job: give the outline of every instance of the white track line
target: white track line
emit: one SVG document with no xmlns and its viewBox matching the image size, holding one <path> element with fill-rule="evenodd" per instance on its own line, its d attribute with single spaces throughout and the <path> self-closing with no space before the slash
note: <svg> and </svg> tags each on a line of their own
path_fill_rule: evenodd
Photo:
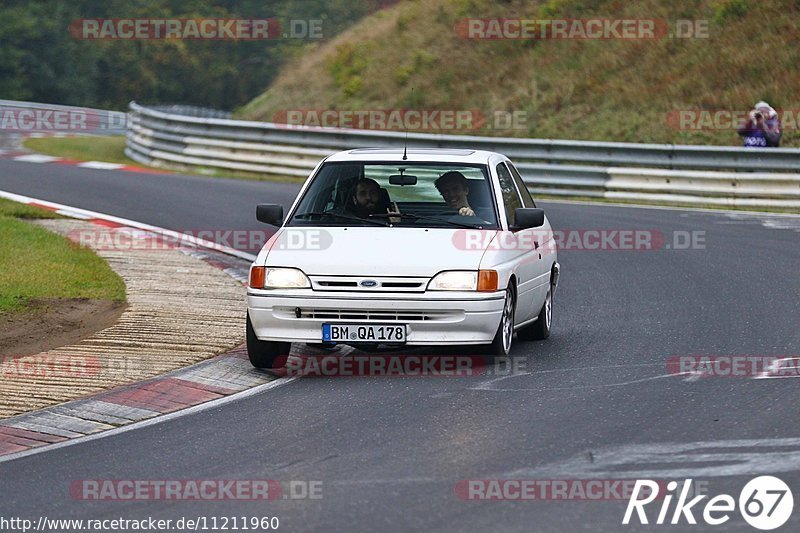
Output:
<svg viewBox="0 0 800 533">
<path fill-rule="evenodd" d="M 255 255 L 244 252 L 203 239 L 199 239 L 193 236 L 123 218 L 74 207 L 0 190 L 0 197 L 26 204 L 35 203 L 55 209 L 61 214 L 81 219 L 94 218 L 152 232 L 193 244 L 197 246 L 214 250 L 252 262 L 256 259 Z"/>
<path fill-rule="evenodd" d="M 18 156 L 11 158 L 15 161 L 34 163 L 48 163 L 60 160 L 62 158 L 38 154 L 27 154 Z"/>
<path fill-rule="evenodd" d="M 116 170 L 124 167 L 125 165 L 121 164 L 104 162 L 94 161 L 90 161 L 76 164 L 77 167 L 94 169 L 105 170 Z"/>
</svg>

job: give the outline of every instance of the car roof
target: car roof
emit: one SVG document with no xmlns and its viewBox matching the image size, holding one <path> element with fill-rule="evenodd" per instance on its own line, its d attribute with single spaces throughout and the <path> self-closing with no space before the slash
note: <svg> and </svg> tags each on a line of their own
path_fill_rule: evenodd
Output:
<svg viewBox="0 0 800 533">
<path fill-rule="evenodd" d="M 418 162 L 427 162 L 487 164 L 495 156 L 506 159 L 503 155 L 492 152 L 479 150 L 447 148 L 425 148 L 409 147 L 407 151 L 407 161 Z M 402 163 L 404 151 L 402 148 L 359 148 L 336 153 L 327 158 L 327 162 L 372 162 L 395 162 Z"/>
</svg>

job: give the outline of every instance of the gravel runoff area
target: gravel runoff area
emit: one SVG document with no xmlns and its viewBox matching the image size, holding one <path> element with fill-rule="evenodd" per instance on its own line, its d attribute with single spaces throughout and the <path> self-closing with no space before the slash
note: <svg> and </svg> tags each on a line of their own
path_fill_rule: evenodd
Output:
<svg viewBox="0 0 800 533">
<path fill-rule="evenodd" d="M 0 419 L 59 404 L 114 387 L 154 377 L 201 361 L 241 345 L 244 341 L 244 300 L 246 291 L 241 278 L 242 268 L 223 270 L 220 265 L 206 259 L 197 250 L 148 246 L 153 237 L 132 234 L 129 228 L 105 227 L 94 222 L 79 220 L 42 220 L 35 223 L 52 231 L 74 238 L 79 231 L 96 235 L 100 232 L 127 232 L 124 239 L 110 239 L 125 244 L 122 249 L 107 245 L 95 250 L 126 282 L 128 306 L 117 323 L 74 344 L 34 355 L 3 359 L 0 375 Z M 93 239 L 108 244 L 109 239 Z"/>
</svg>

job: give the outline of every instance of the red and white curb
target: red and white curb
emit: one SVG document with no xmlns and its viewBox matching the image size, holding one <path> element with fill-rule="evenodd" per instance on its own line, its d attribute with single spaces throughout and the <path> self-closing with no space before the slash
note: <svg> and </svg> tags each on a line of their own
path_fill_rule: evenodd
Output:
<svg viewBox="0 0 800 533">
<path fill-rule="evenodd" d="M 6 151 L 0 150 L 0 158 L 21 162 L 32 163 L 69 165 L 87 169 L 106 170 L 117 170 L 142 173 L 164 174 L 169 173 L 168 171 L 132 165 L 95 161 L 82 161 L 30 152 L 16 151 Z"/>
<path fill-rule="evenodd" d="M 134 423 L 156 419 L 160 416 L 228 397 L 274 381 L 288 382 L 292 379 L 276 379 L 268 374 L 255 370 L 248 361 L 245 347 L 240 347 L 230 352 L 177 371 L 149 380 L 116 388 L 46 409 L 13 417 L 0 421 L 0 462 L 27 455 L 49 445 L 63 443 L 95 434 L 110 435 L 117 429 Z"/>
<path fill-rule="evenodd" d="M 219 398 L 271 381 L 273 378 L 265 374 L 251 372 L 252 367 L 246 359 L 246 353 L 240 348 L 229 353 L 154 379 L 120 387 L 96 394 L 85 399 L 77 400 L 31 413 L 20 415 L 0 421 L 0 455 L 5 455 L 106 430 L 147 419 Z"/>
<path fill-rule="evenodd" d="M 229 352 L 185 368 L 148 380 L 115 388 L 53 407 L 0 420 L 0 462 L 96 438 L 100 438 L 209 408 L 291 382 L 297 378 L 278 378 L 253 368 L 247 357 L 246 350 L 243 346 Z M 106 227 L 129 227 L 165 235 L 178 235 L 177 232 L 133 221 L 60 204 L 0 191 L 0 197 L 51 210 L 63 215 L 91 221 Z M 246 282 L 249 264 L 255 257 L 251 254 L 199 239 L 190 241 L 196 248 L 185 251 L 224 271 L 241 282 Z M 295 351 L 300 356 L 317 354 L 317 350 L 299 345 Z"/>
<path fill-rule="evenodd" d="M 229 363 L 242 355 L 237 353 L 241 348 L 184 370 L 197 371 L 201 365 L 216 366 L 222 362 L 229 370 L 228 375 L 231 380 L 230 367 L 240 367 L 240 373 L 251 385 L 238 384 L 239 393 L 229 386 L 210 388 L 174 374 L 105 392 L 85 399 L 66 403 L 56 407 L 7 419 L 0 423 L 0 463 L 9 461 L 139 429 L 213 408 L 274 389 L 294 381 L 296 377 L 275 379 L 254 369 L 243 359 L 237 363 Z M 201 372 L 215 372 L 215 368 L 206 368 Z M 178 387 L 170 392 L 169 387 Z M 262 383 L 253 386 L 257 380 Z"/>
<path fill-rule="evenodd" d="M 245 345 L 200 363 L 144 381 L 115 388 L 49 408 L 13 417 L 0 421 L 0 463 L 39 453 L 138 429 L 213 408 L 280 387 L 300 378 L 297 377 L 277 377 L 254 368 L 250 365 Z M 301 358 L 318 356 L 327 352 L 303 345 L 293 346 L 292 355 Z M 354 350 L 345 346 L 339 355 L 343 357 Z"/>
</svg>

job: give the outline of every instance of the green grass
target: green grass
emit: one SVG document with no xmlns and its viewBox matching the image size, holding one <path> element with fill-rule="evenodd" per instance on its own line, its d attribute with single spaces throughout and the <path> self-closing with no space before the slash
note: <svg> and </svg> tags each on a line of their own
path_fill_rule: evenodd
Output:
<svg viewBox="0 0 800 533">
<path fill-rule="evenodd" d="M 40 208 L 0 198 L 0 218 L 40 219 L 45 219 L 64 218 L 56 213 Z"/>
<path fill-rule="evenodd" d="M 125 142 L 125 136 L 76 136 L 74 137 L 51 137 L 29 138 L 24 141 L 25 147 L 36 152 L 53 156 L 82 161 L 99 161 L 130 165 L 139 165 L 124 154 Z"/>
<path fill-rule="evenodd" d="M 792 110 L 792 124 L 784 123 L 783 147 L 800 146 L 796 113 L 800 105 L 796 45 L 800 4 L 795 0 L 760 2 L 740 0 L 695 0 L 669 3 L 662 0 L 620 1 L 616 0 L 432 0 L 400 2 L 365 18 L 331 40 L 309 47 L 306 54 L 287 64 L 269 88 L 237 112 L 237 118 L 269 121 L 288 110 L 367 110 L 392 109 L 443 110 L 478 110 L 491 120 L 495 111 L 525 113 L 522 128 L 495 127 L 469 131 L 443 132 L 541 138 L 689 144 L 742 145 L 734 129 L 691 130 L 676 123 L 677 110 L 719 110 L 746 111 L 763 98 L 777 109 Z M 600 18 L 631 19 L 660 19 L 673 32 L 679 19 L 708 21 L 708 38 L 665 38 L 650 40 L 481 40 L 459 38 L 455 25 L 471 18 L 577 19 Z"/>
<path fill-rule="evenodd" d="M 123 281 L 108 265 L 105 261 L 89 250 L 80 248 L 65 238 L 28 223 L 23 219 L 53 218 L 53 214 L 40 209 L 0 199 L 0 291 L 0 315 L 25 311 L 33 299 L 62 299 L 83 298 L 125 301 L 125 286 Z"/>
</svg>

